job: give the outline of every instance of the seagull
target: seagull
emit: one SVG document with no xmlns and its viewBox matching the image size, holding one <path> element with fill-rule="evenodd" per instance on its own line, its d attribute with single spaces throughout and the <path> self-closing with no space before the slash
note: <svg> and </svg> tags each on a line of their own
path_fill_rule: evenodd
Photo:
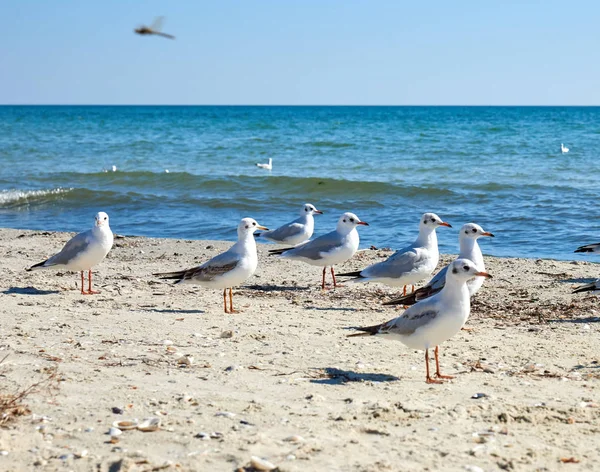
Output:
<svg viewBox="0 0 600 472">
<path fill-rule="evenodd" d="M 482 236 L 495 237 L 491 232 L 484 231 L 482 227 L 474 223 L 469 223 L 462 226 L 459 235 L 459 246 L 460 248 L 458 258 L 471 260 L 480 271 L 485 272 L 485 266 L 483 256 L 477 241 Z M 435 275 L 428 284 L 420 288 L 408 295 L 394 299 L 382 304 L 384 305 L 413 305 L 418 301 L 429 297 L 440 291 L 445 286 L 446 275 L 449 265 L 447 265 Z M 482 286 L 484 278 L 478 277 L 474 277 L 467 282 L 467 286 L 470 296 L 473 296 Z"/>
<path fill-rule="evenodd" d="M 175 39 L 174 35 L 167 34 L 160 31 L 164 20 L 162 16 L 155 19 L 154 23 L 150 27 L 142 26 L 134 30 L 134 32 L 140 35 L 156 35 L 164 37 L 170 39 Z"/>
<path fill-rule="evenodd" d="M 439 344 L 449 339 L 461 330 L 470 315 L 470 297 L 466 283 L 473 277 L 492 277 L 487 273 L 479 270 L 472 261 L 465 259 L 458 259 L 451 263 L 446 275 L 446 282 L 441 291 L 431 297 L 421 301 L 408 308 L 401 316 L 379 325 L 353 328 L 363 332 L 350 335 L 356 336 L 382 335 L 391 340 L 399 340 L 409 348 L 425 350 L 426 378 L 426 383 L 442 383 L 442 379 L 450 379 L 454 377 L 441 375 L 439 364 Z M 429 358 L 428 349 L 435 347 L 436 379 L 431 378 L 429 368 Z"/>
<path fill-rule="evenodd" d="M 598 279 L 593 282 L 580 286 L 574 289 L 572 293 L 592 292 L 592 294 L 600 294 L 600 279 Z"/>
<path fill-rule="evenodd" d="M 88 295 L 97 294 L 101 292 L 92 290 L 92 272 L 91 268 L 100 263 L 107 255 L 111 249 L 113 244 L 113 234 L 110 228 L 108 215 L 104 212 L 100 212 L 95 215 L 95 224 L 93 228 L 84 232 L 78 234 L 68 241 L 60 252 L 48 259 L 32 266 L 25 270 L 29 271 L 49 268 L 60 269 L 64 269 L 81 272 L 81 295 Z M 84 271 L 88 269 L 88 290 L 84 291 Z"/>
<path fill-rule="evenodd" d="M 238 313 L 233 307 L 232 287 L 238 286 L 255 273 L 258 263 L 256 246 L 253 234 L 255 230 L 268 230 L 268 228 L 260 225 L 253 218 L 243 218 L 237 227 L 238 241 L 229 249 L 197 267 L 185 270 L 165 273 L 156 273 L 152 275 L 162 278 L 176 280 L 175 284 L 182 283 L 197 284 L 208 288 L 223 289 L 224 313 Z M 227 308 L 227 288 L 229 288 L 229 312 Z"/>
<path fill-rule="evenodd" d="M 578 247 L 574 252 L 577 253 L 600 253 L 600 243 L 593 243 L 595 244 L 591 244 Z"/>
<path fill-rule="evenodd" d="M 256 166 L 267 170 L 272 170 L 272 158 L 269 158 L 269 159 L 268 163 L 256 163 Z"/>
<path fill-rule="evenodd" d="M 569 148 L 565 147 L 563 143 L 561 143 L 561 152 L 564 154 L 569 152 Z"/>
<path fill-rule="evenodd" d="M 438 264 L 439 256 L 436 228 L 440 226 L 451 227 L 449 223 L 443 221 L 440 217 L 433 213 L 425 213 L 420 220 L 419 234 L 414 243 L 398 251 L 384 261 L 372 265 L 362 270 L 338 275 L 356 277 L 350 282 L 379 282 L 393 287 L 404 286 L 403 292 L 406 296 L 406 285 L 414 284 L 423 279 L 430 277 Z"/>
<path fill-rule="evenodd" d="M 288 258 L 302 261 L 315 266 L 323 266 L 322 288 L 325 289 L 325 282 L 326 268 L 330 265 L 334 288 L 337 286 L 333 265 L 348 261 L 356 252 L 359 245 L 359 235 L 356 229 L 358 225 L 368 226 L 368 223 L 361 221 L 354 213 L 346 212 L 339 219 L 335 230 L 303 244 L 292 248 L 278 249 L 269 251 L 270 255 L 279 255 L 284 258 Z"/>
<path fill-rule="evenodd" d="M 276 229 L 271 231 L 260 233 L 254 236 L 265 239 L 278 243 L 295 246 L 306 241 L 311 238 L 314 230 L 314 214 L 322 214 L 324 213 L 311 204 L 307 203 L 302 206 L 299 218 Z"/>
</svg>

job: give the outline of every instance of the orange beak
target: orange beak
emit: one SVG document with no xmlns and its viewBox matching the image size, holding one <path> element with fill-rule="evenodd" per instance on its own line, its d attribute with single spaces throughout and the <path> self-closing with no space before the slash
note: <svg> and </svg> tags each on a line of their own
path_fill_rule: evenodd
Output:
<svg viewBox="0 0 600 472">
<path fill-rule="evenodd" d="M 314 210 L 314 213 L 317 214 L 323 214 L 323 212 L 319 210 Z"/>
<path fill-rule="evenodd" d="M 446 222 L 443 222 L 439 224 L 439 226 L 443 226 L 447 227 L 452 228 L 452 226 L 450 224 Z"/>
<path fill-rule="evenodd" d="M 487 278 L 493 278 L 491 277 L 493 276 L 486 272 L 479 272 L 474 275 L 479 276 Z"/>
<path fill-rule="evenodd" d="M 483 236 L 495 237 L 494 234 L 493 234 L 490 232 L 483 232 L 482 235 Z"/>
<path fill-rule="evenodd" d="M 356 224 L 360 225 L 369 226 L 369 224 L 367 222 L 361 221 Z"/>
</svg>

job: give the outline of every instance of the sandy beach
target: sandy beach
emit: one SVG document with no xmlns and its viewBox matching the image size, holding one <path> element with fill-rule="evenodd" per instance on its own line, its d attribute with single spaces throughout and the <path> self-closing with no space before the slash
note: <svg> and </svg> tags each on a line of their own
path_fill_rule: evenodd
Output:
<svg viewBox="0 0 600 472">
<path fill-rule="evenodd" d="M 573 287 L 600 276 L 592 255 L 589 262 L 486 258 L 487 269 L 493 276 L 475 297 L 468 327 L 441 347 L 443 372 L 457 377 L 441 386 L 425 384 L 423 353 L 377 338 L 347 338 L 348 327 L 387 321 L 402 312 L 380 304 L 398 292 L 378 284 L 353 285 L 321 291 L 319 268 L 266 256 L 268 245 L 259 245 L 259 267 L 254 277 L 233 293 L 238 314 L 223 314 L 221 292 L 189 285 L 177 287 L 153 277 L 151 273 L 193 267 L 224 249 L 232 243 L 128 237 L 117 238 L 109 257 L 94 271 L 97 296 L 81 296 L 78 274 L 49 271 L 27 272 L 23 269 L 58 251 L 73 234 L 1 229 L 0 252 L 2 256 L 0 326 L 0 363 L 0 393 L 15 392 L 45 378 L 54 366 L 60 381 L 52 394 L 31 394 L 25 401 L 31 411 L 0 429 L 0 470 L 149 471 L 153 470 L 216 471 L 252 470 L 251 457 L 264 458 L 282 471 L 519 470 L 595 470 L 600 459 L 597 431 L 600 418 L 598 298 L 571 294 Z M 160 429 L 152 432 L 125 430 L 114 443 L 107 434 L 114 421 L 160 417 Z M 337 270 L 354 270 L 391 255 L 391 250 L 364 250 Z M 443 256 L 441 265 L 454 257 Z"/>
</svg>

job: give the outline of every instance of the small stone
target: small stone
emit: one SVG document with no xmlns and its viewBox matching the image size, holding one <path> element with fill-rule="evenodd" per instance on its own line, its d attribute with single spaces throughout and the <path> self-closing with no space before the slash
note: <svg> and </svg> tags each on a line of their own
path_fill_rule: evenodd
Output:
<svg viewBox="0 0 600 472">
<path fill-rule="evenodd" d="M 232 418 L 236 416 L 236 414 L 231 412 L 224 411 L 220 411 L 216 413 L 215 416 L 220 416 L 230 418 Z"/>
<path fill-rule="evenodd" d="M 121 435 L 122 433 L 122 432 L 119 428 L 113 427 L 111 427 L 108 432 L 108 435 L 112 437 L 116 437 Z"/>
<path fill-rule="evenodd" d="M 273 470 L 277 468 L 274 464 L 266 460 L 256 456 L 252 456 L 250 462 L 252 467 L 257 470 L 262 471 L 269 471 Z"/>
<path fill-rule="evenodd" d="M 0 450 L 0 456 L 6 456 L 10 453 L 6 450 Z"/>
<path fill-rule="evenodd" d="M 168 340 L 163 340 L 162 343 L 163 345 L 168 346 L 173 345 L 173 341 L 166 339 Z"/>
<path fill-rule="evenodd" d="M 125 411 L 121 408 L 117 407 L 112 407 L 112 413 L 115 414 L 123 414 L 124 412 Z"/>
<path fill-rule="evenodd" d="M 471 396 L 472 399 L 477 399 L 484 398 L 488 397 L 488 395 L 484 393 L 476 393 Z"/>
<path fill-rule="evenodd" d="M 220 338 L 225 339 L 232 338 L 233 336 L 233 331 L 231 330 L 225 330 L 220 334 Z"/>
</svg>

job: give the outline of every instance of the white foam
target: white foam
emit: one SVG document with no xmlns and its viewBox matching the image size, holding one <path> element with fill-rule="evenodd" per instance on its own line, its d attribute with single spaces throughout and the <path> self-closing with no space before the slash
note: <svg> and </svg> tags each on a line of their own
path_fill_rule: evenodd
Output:
<svg viewBox="0 0 600 472">
<path fill-rule="evenodd" d="M 73 190 L 72 188 L 55 188 L 57 189 L 41 190 L 4 190 L 0 191 L 0 205 L 4 205 L 22 200 L 32 200 L 51 195 L 67 193 Z"/>
</svg>

